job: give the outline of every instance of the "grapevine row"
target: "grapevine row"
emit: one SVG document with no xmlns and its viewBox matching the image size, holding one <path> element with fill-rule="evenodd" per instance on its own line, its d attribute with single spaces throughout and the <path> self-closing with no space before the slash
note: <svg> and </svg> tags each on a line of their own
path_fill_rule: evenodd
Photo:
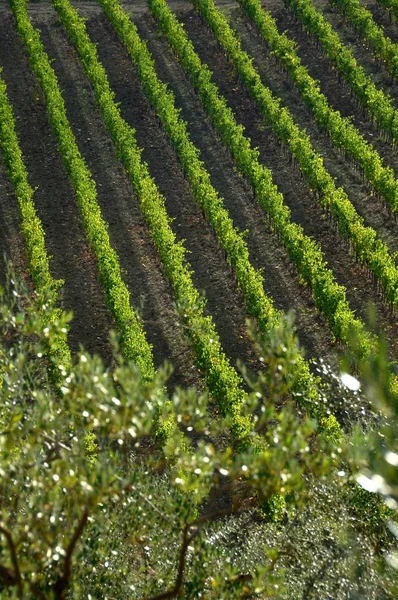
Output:
<svg viewBox="0 0 398 600">
<path fill-rule="evenodd" d="M 351 88 L 361 104 L 369 113 L 382 131 L 396 143 L 398 142 L 398 112 L 395 108 L 390 97 L 376 87 L 372 79 L 367 76 L 363 68 L 359 65 L 350 49 L 342 43 L 339 37 L 330 24 L 314 6 L 311 0 L 285 0 L 286 4 L 292 8 L 307 31 L 316 37 L 328 58 L 335 66 L 346 82 Z"/>
<path fill-rule="evenodd" d="M 360 4 L 359 0 L 331 0 L 331 3 L 339 9 L 347 20 L 349 21 L 362 37 L 361 42 L 365 41 L 373 50 L 374 54 L 383 61 L 393 80 L 397 80 L 398 70 L 398 45 L 392 42 L 390 38 L 385 36 L 383 29 L 375 24 L 372 13 Z"/>
<path fill-rule="evenodd" d="M 18 31 L 29 57 L 31 67 L 37 78 L 43 91 L 49 119 L 58 142 L 58 147 L 73 186 L 82 217 L 83 225 L 91 247 L 96 257 L 101 280 L 106 291 L 107 301 L 121 335 L 121 348 L 126 358 L 134 361 L 140 368 L 143 377 L 148 380 L 153 379 L 154 369 L 152 351 L 138 318 L 130 304 L 129 292 L 122 279 L 118 257 L 110 242 L 107 226 L 102 217 L 96 194 L 96 185 L 86 164 L 80 153 L 73 133 L 68 121 L 65 107 L 56 76 L 41 42 L 39 34 L 30 23 L 25 0 L 10 0 Z"/>
<path fill-rule="evenodd" d="M 384 199 L 392 212 L 398 212 L 398 184 L 393 169 L 384 166 L 381 158 L 377 151 L 365 139 L 358 131 L 348 118 L 342 117 L 339 111 L 334 110 L 329 106 L 327 98 L 320 90 L 318 82 L 311 77 L 308 71 L 302 64 L 296 50 L 296 45 L 284 34 L 279 34 L 275 21 L 271 15 L 262 9 L 260 0 L 238 0 L 255 23 L 264 39 L 289 74 L 292 80 L 300 92 L 304 102 L 311 110 L 319 127 L 327 131 L 332 141 L 337 147 L 342 149 L 357 161 L 363 170 L 363 174 Z"/>
<path fill-rule="evenodd" d="M 265 331 L 279 322 L 279 312 L 274 309 L 271 299 L 265 295 L 262 275 L 250 264 L 248 248 L 243 235 L 235 228 L 231 219 L 223 204 L 223 200 L 211 184 L 209 174 L 199 156 L 199 152 L 189 137 L 186 124 L 180 117 L 176 107 L 174 95 L 157 76 L 154 63 L 145 43 L 141 40 L 136 27 L 123 10 L 117 0 L 98 0 L 119 37 L 126 47 L 137 68 L 137 72 L 146 96 L 153 107 L 179 159 L 184 173 L 190 183 L 195 198 L 213 228 L 229 262 L 236 271 L 238 283 L 246 301 L 249 314 L 258 320 L 260 328 Z"/>
<path fill-rule="evenodd" d="M 296 160 L 311 189 L 319 195 L 323 209 L 331 212 L 338 225 L 340 234 L 351 242 L 361 263 L 365 264 L 381 282 L 386 298 L 394 307 L 398 307 L 398 269 L 385 243 L 379 239 L 373 229 L 365 226 L 362 218 L 356 211 L 344 190 L 336 187 L 334 180 L 323 165 L 323 159 L 312 147 L 309 136 L 296 125 L 287 108 L 280 106 L 280 100 L 273 97 L 272 93 L 263 83 L 249 56 L 243 51 L 239 40 L 230 27 L 226 18 L 216 7 L 213 0 L 193 0 L 212 30 L 237 71 L 243 83 L 261 111 L 267 125 L 271 127 L 280 141 L 288 146 L 292 155 Z"/>
<path fill-rule="evenodd" d="M 301 227 L 291 221 L 289 208 L 285 205 L 283 197 L 274 184 L 270 170 L 258 162 L 259 152 L 251 147 L 250 140 L 245 136 L 243 126 L 237 124 L 233 113 L 211 79 L 211 73 L 207 66 L 202 64 L 183 28 L 168 7 L 165 0 L 149 0 L 149 6 L 160 27 L 191 79 L 216 130 L 236 161 L 240 171 L 249 178 L 261 206 L 271 219 L 274 227 L 299 270 L 301 277 L 311 286 L 316 305 L 327 317 L 334 335 L 349 346 L 351 338 L 350 332 L 355 330 L 360 353 L 364 356 L 370 353 L 374 340 L 364 329 L 363 324 L 356 318 L 347 301 L 344 287 L 338 284 L 327 267 L 321 251 L 316 243 L 304 234 Z"/>
<path fill-rule="evenodd" d="M 389 12 L 391 18 L 396 21 L 398 20 L 398 0 L 377 0 L 377 3 Z"/>
<path fill-rule="evenodd" d="M 209 173 L 200 159 L 198 150 L 189 138 L 186 124 L 180 117 L 176 107 L 174 95 L 157 76 L 153 59 L 145 44 L 140 38 L 136 27 L 121 7 L 118 0 L 98 0 L 136 65 L 138 74 L 145 93 L 156 112 L 169 139 L 178 156 L 183 171 L 190 183 L 194 197 L 215 231 L 217 238 L 236 274 L 238 285 L 244 298 L 249 315 L 256 319 L 261 331 L 268 332 L 280 324 L 280 312 L 275 309 L 271 299 L 265 294 L 262 275 L 251 264 L 249 258 L 249 250 L 242 234 L 235 228 L 229 215 L 223 204 L 223 200 L 211 184 Z M 306 362 L 302 359 L 295 367 L 300 373 L 299 381 L 302 387 L 297 391 L 308 399 L 316 400 L 317 392 L 314 386 L 314 379 Z"/>
<path fill-rule="evenodd" d="M 57 301 L 57 291 L 63 284 L 63 280 L 55 280 L 52 276 L 50 270 L 50 261 L 45 244 L 45 234 L 33 200 L 34 192 L 28 181 L 28 176 L 16 132 L 14 115 L 8 98 L 6 84 L 0 76 L 0 147 L 2 151 L 8 175 L 14 187 L 21 214 L 21 228 L 24 239 L 29 270 L 38 296 L 37 301 L 40 308 L 47 304 L 47 309 L 42 311 L 43 329 L 51 323 L 57 321 L 61 313 L 61 309 L 56 307 Z M 58 329 L 49 349 L 49 357 L 56 369 L 61 366 L 66 367 L 70 365 L 71 355 L 67 340 L 67 330 Z"/>
<path fill-rule="evenodd" d="M 165 202 L 149 172 L 147 166 L 141 159 L 141 151 L 137 146 L 134 130 L 123 120 L 108 81 L 106 73 L 98 58 L 95 45 L 88 36 L 83 20 L 67 0 L 52 0 L 66 31 L 74 46 L 93 88 L 95 96 L 106 126 L 138 196 L 141 208 L 173 289 L 177 305 L 196 354 L 198 367 L 202 371 L 208 387 L 213 396 L 218 402 L 221 410 L 229 419 L 232 433 L 239 440 L 245 439 L 251 428 L 251 420 L 242 414 L 242 407 L 246 398 L 246 394 L 242 387 L 242 380 L 230 363 L 222 348 L 211 317 L 204 315 L 205 302 L 194 286 L 189 266 L 185 258 L 185 250 L 182 242 L 177 242 L 165 208 Z"/>
</svg>

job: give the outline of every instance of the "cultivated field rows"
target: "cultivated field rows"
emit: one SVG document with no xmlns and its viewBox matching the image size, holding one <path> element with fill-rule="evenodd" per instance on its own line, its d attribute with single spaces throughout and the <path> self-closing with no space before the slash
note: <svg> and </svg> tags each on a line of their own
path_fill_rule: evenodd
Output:
<svg viewBox="0 0 398 600">
<path fill-rule="evenodd" d="M 32 25 L 37 28 L 62 90 L 67 116 L 81 153 L 96 184 L 96 197 L 104 220 L 108 225 L 110 242 L 119 257 L 121 273 L 148 340 L 152 346 L 155 367 L 168 358 L 176 368 L 170 383 L 202 385 L 203 366 L 198 370 L 198 355 L 188 326 L 175 313 L 176 292 L 166 275 L 167 269 L 157 253 L 151 231 L 126 168 L 118 158 L 84 69 L 50 1 L 28 3 Z M 75 194 L 48 120 L 44 99 L 30 66 L 8 2 L 0 1 L 0 65 L 15 118 L 16 130 L 34 195 L 36 209 L 42 223 L 53 277 L 65 281 L 61 294 L 65 309 L 75 312 L 68 341 L 74 351 L 81 342 L 90 352 L 97 352 L 110 362 L 109 329 L 115 327 L 98 274 L 97 260 L 84 232 Z M 178 242 L 183 240 L 194 286 L 207 300 L 205 314 L 210 315 L 223 349 L 233 366 L 239 358 L 255 370 L 262 366 L 246 331 L 247 305 L 236 270 L 229 265 L 214 229 L 195 199 L 194 192 L 161 123 L 143 90 L 137 69 L 97 2 L 73 2 L 86 21 L 87 32 L 95 44 L 124 121 L 135 130 L 136 140 L 151 175 L 165 201 L 165 207 Z M 317 300 L 294 263 L 274 220 L 266 217 L 249 182 L 217 133 L 192 83 L 144 2 L 122 2 L 153 56 L 158 77 L 169 86 L 189 134 L 235 227 L 245 235 L 251 265 L 263 274 L 265 292 L 277 310 L 295 310 L 298 335 L 307 357 L 323 357 L 334 362 L 343 347 L 333 340 L 330 326 L 338 317 L 317 311 Z M 396 313 L 392 309 L 391 292 L 355 257 L 354 244 L 341 235 L 332 209 L 321 205 L 322 195 L 299 170 L 300 156 L 293 160 L 287 142 L 282 144 L 241 79 L 203 17 L 187 2 L 170 2 L 203 63 L 210 67 L 214 82 L 259 152 L 258 162 L 272 171 L 272 178 L 291 212 L 291 220 L 302 227 L 303 234 L 317 242 L 336 282 L 344 287 L 348 305 L 360 320 L 367 321 L 370 301 L 377 307 L 378 329 L 388 337 L 392 359 L 398 358 Z M 345 192 L 366 226 L 374 229 L 394 264 L 398 247 L 397 222 L 383 199 L 362 176 L 357 163 L 334 145 L 326 131 L 320 130 L 291 79 L 265 45 L 257 29 L 237 2 L 216 0 L 216 4 L 229 19 L 265 85 L 286 106 L 297 125 L 308 133 L 314 151 L 322 157 L 324 166 Z M 297 43 L 297 52 L 312 78 L 318 80 L 331 108 L 346 116 L 398 177 L 398 161 L 393 143 L 368 115 L 316 41 L 281 2 L 261 2 L 272 13 L 279 30 Z M 0 185 L 1 251 L 6 251 L 28 279 L 18 205 L 0 153 Z M 363 45 L 360 38 L 324 0 L 317 0 L 316 7 L 328 18 L 360 63 L 398 109 L 396 89 L 384 68 Z M 380 7 L 369 4 L 376 20 L 393 40 L 397 26 Z M 394 266 L 387 272 L 395 282 Z"/>
</svg>

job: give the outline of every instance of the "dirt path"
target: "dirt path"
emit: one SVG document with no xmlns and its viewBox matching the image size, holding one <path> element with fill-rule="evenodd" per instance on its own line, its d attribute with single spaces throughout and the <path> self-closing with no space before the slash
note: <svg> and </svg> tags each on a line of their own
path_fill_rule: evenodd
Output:
<svg viewBox="0 0 398 600">
<path fill-rule="evenodd" d="M 29 4 L 29 12 L 39 17 L 45 19 L 48 15 L 51 19 L 53 14 L 51 9 L 50 0 L 31 0 Z M 102 11 L 96 0 L 75 0 L 71 2 L 75 7 L 80 8 L 86 13 L 97 14 Z M 147 12 L 147 0 L 123 0 L 123 4 L 130 12 L 138 15 Z M 178 11 L 191 10 L 192 6 L 189 0 L 170 0 L 169 4 L 172 9 Z M 0 0 L 0 13 L 9 15 L 8 0 Z M 220 5 L 227 9 L 235 7 L 234 0 L 220 0 Z"/>
</svg>

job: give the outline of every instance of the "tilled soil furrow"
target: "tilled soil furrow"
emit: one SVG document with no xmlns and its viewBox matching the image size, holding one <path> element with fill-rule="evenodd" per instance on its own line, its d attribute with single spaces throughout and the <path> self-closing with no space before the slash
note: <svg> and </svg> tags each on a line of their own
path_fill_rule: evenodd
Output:
<svg viewBox="0 0 398 600">
<path fill-rule="evenodd" d="M 272 170 L 275 183 L 284 195 L 287 204 L 291 210 L 293 220 L 301 224 L 306 234 L 312 236 L 321 244 L 324 254 L 338 281 L 346 287 L 348 300 L 362 319 L 367 320 L 369 302 L 376 305 L 382 327 L 388 334 L 394 355 L 397 344 L 395 338 L 396 328 L 395 321 L 388 308 L 375 293 L 372 283 L 365 271 L 355 260 L 338 234 L 334 225 L 321 210 L 319 204 L 313 197 L 297 169 L 292 167 L 290 156 L 285 152 L 269 129 L 265 127 L 260 113 L 244 91 L 233 69 L 220 49 L 211 32 L 206 28 L 198 15 L 193 13 L 187 17 L 181 16 L 188 34 L 195 44 L 195 48 L 203 61 L 208 64 L 214 74 L 214 80 L 236 114 L 238 121 L 244 125 L 253 145 L 260 149 L 260 159 Z"/>
<path fill-rule="evenodd" d="M 278 63 L 268 52 L 255 27 L 250 25 L 245 17 L 239 11 L 232 22 L 241 36 L 243 48 L 254 58 L 254 64 L 266 85 L 273 91 L 274 95 L 282 99 L 283 105 L 287 107 L 298 125 L 310 135 L 313 147 L 323 157 L 325 166 L 335 179 L 338 185 L 344 187 L 359 214 L 363 216 L 366 224 L 374 228 L 392 251 L 398 250 L 398 230 L 396 222 L 391 218 L 385 201 L 373 192 L 369 183 L 362 178 L 359 171 L 360 167 L 355 161 L 336 148 L 327 133 L 319 129 L 311 113 L 302 100 L 299 92 L 294 88 L 289 76 L 281 71 Z M 323 64 L 324 70 L 318 66 L 316 74 L 309 70 L 314 79 L 319 79 L 318 75 L 328 82 L 328 90 L 323 90 L 332 109 L 339 110 L 344 117 L 350 115 L 337 78 L 334 86 L 330 85 L 331 76 L 327 71 L 327 66 Z M 376 150 L 383 149 L 382 156 L 391 159 L 385 163 L 395 168 L 398 175 L 398 160 L 389 143 L 380 139 L 380 144 L 375 144 Z M 361 123 L 361 110 L 352 99 L 348 105 Z M 315 63 L 313 50 L 302 61 L 306 68 Z M 362 121 L 361 134 L 366 128 L 368 131 L 367 140 L 372 143 L 378 136 L 369 135 L 369 129 Z M 285 23 L 277 23 L 280 31 L 286 31 Z"/>
<path fill-rule="evenodd" d="M 398 32 L 397 23 L 392 19 L 390 19 L 388 11 L 376 2 L 376 0 L 367 0 L 366 4 L 366 8 L 372 13 L 375 23 L 380 27 L 384 28 L 384 34 L 390 38 L 394 43 L 398 43 Z"/>
<path fill-rule="evenodd" d="M 90 353 L 98 352 L 108 363 L 111 358 L 111 350 L 108 337 L 112 322 L 105 308 L 104 294 L 96 275 L 95 263 L 85 240 L 73 191 L 57 150 L 57 144 L 47 120 L 45 107 L 38 87 L 30 70 L 11 17 L 5 17 L 0 20 L 0 54 L 2 58 L 3 76 L 8 88 L 9 97 L 14 109 L 17 133 L 29 175 L 30 184 L 37 189 L 34 199 L 46 236 L 46 244 L 49 255 L 53 257 L 51 261 L 52 275 L 57 279 L 64 279 L 65 283 L 61 295 L 66 310 L 72 310 L 74 315 L 68 340 L 72 350 L 76 351 L 82 342 Z"/>
<path fill-rule="evenodd" d="M 12 184 L 7 175 L 1 151 L 0 149 L 0 285 L 4 287 L 7 279 L 6 274 L 6 265 L 2 258 L 5 257 L 12 262 L 13 267 L 18 276 L 22 277 L 28 287 L 33 289 L 33 283 L 27 271 L 27 261 L 23 236 L 21 232 L 21 214 Z"/>
<path fill-rule="evenodd" d="M 31 0 L 29 7 L 29 13 L 36 16 L 41 19 L 52 18 L 53 11 L 49 0 L 44 1 L 40 0 Z M 96 0 L 73 0 L 71 3 L 73 6 L 93 15 L 100 13 L 101 9 Z M 134 14 L 141 14 L 147 12 L 147 0 L 125 0 L 124 2 Z M 190 3 L 186 0 L 173 0 L 169 3 L 171 7 L 176 10 L 181 10 L 191 9 Z M 0 14 L 9 14 L 8 0 L 0 0 Z M 234 0 L 220 0 L 222 5 L 228 7 L 233 5 Z"/>
<path fill-rule="evenodd" d="M 392 97 L 394 106 L 398 109 L 398 90 L 396 85 L 391 81 L 391 77 L 383 65 L 382 61 L 374 58 L 371 51 L 366 46 L 362 40 L 361 35 L 358 35 L 355 31 L 344 18 L 341 12 L 334 8 L 325 0 L 317 0 L 316 4 L 317 10 L 321 11 L 333 27 L 338 34 L 342 42 L 350 48 L 359 64 L 363 67 L 367 75 L 373 79 L 378 88 L 382 89 L 385 94 L 389 94 Z"/>
<path fill-rule="evenodd" d="M 188 251 L 187 258 L 193 269 L 193 281 L 198 290 L 205 293 L 207 301 L 207 311 L 213 318 L 223 346 L 233 363 L 239 358 L 255 366 L 259 366 L 252 343 L 247 336 L 245 323 L 246 315 L 243 300 L 237 290 L 235 280 L 211 229 L 192 197 L 189 186 L 180 169 L 175 153 L 169 145 L 155 116 L 144 95 L 134 66 L 118 40 L 106 17 L 88 20 L 87 27 L 91 39 L 96 43 L 101 42 L 97 48 L 99 56 L 108 74 L 110 84 L 116 95 L 116 101 L 120 103 L 120 107 L 123 118 L 136 130 L 136 136 L 139 147 L 143 148 L 143 160 L 148 163 L 149 170 L 166 201 L 166 208 L 169 215 L 174 221 L 173 228 L 179 239 L 185 240 L 184 244 Z"/>
<path fill-rule="evenodd" d="M 398 178 L 398 157 L 391 144 L 384 136 L 379 134 L 377 126 L 373 124 L 370 117 L 359 104 L 354 95 L 327 58 L 322 52 L 314 37 L 307 34 L 291 14 L 286 11 L 279 11 L 272 14 L 277 21 L 279 30 L 286 32 L 287 36 L 297 43 L 297 52 L 305 66 L 309 71 L 312 77 L 320 82 L 321 91 L 327 96 L 330 105 L 335 109 L 339 110 L 342 116 L 351 118 L 354 125 L 360 132 L 375 148 L 383 159 L 385 165 L 393 168 Z"/>
<path fill-rule="evenodd" d="M 233 160 L 215 133 L 198 97 L 178 63 L 174 58 L 164 39 L 156 35 L 156 25 L 150 16 L 134 19 L 142 37 L 146 40 L 156 62 L 156 69 L 161 79 L 167 83 L 175 95 L 177 107 L 181 110 L 181 116 L 187 122 L 190 135 L 192 140 L 200 150 L 201 156 L 211 176 L 213 185 L 224 199 L 225 205 L 236 226 L 241 230 L 247 230 L 246 241 L 248 245 L 252 264 L 257 268 L 264 269 L 265 288 L 277 308 L 287 311 L 294 309 L 300 342 L 310 356 L 331 356 L 335 351 L 331 343 L 330 333 L 324 319 L 316 310 L 309 290 L 300 286 L 295 269 L 291 264 L 285 251 L 278 242 L 276 235 L 270 230 L 263 213 L 254 198 L 249 184 L 237 174 Z"/>
<path fill-rule="evenodd" d="M 199 375 L 194 365 L 194 358 L 181 333 L 173 306 L 173 301 L 170 288 L 163 276 L 159 259 L 151 240 L 131 185 L 115 153 L 99 112 L 96 107 L 92 90 L 74 52 L 70 46 L 63 29 L 56 24 L 54 17 L 41 26 L 41 37 L 47 51 L 53 60 L 52 64 L 63 92 L 69 120 L 81 151 L 97 184 L 97 197 L 104 218 L 109 225 L 109 233 L 112 245 L 118 253 L 123 275 L 131 295 L 131 302 L 141 316 L 148 341 L 153 345 L 154 362 L 158 368 L 166 358 L 174 365 L 174 371 L 168 383 L 171 388 L 177 385 L 199 385 Z"/>
</svg>

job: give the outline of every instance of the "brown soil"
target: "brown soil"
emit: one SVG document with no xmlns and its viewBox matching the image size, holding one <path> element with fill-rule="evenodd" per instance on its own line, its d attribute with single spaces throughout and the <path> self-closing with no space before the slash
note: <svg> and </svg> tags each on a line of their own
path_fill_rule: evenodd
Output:
<svg viewBox="0 0 398 600">
<path fill-rule="evenodd" d="M 52 7 L 46 2 L 31 2 L 29 8 L 34 24 L 41 29 L 42 38 L 62 88 L 68 114 L 81 151 L 97 183 L 98 198 L 131 295 L 132 304 L 140 311 L 149 341 L 153 344 L 156 365 L 168 358 L 176 367 L 171 383 L 200 384 L 193 357 L 173 310 L 173 297 L 129 181 L 116 156 L 93 98 L 92 91 Z M 0 62 L 15 112 L 19 137 L 33 186 L 39 186 L 35 198 L 46 233 L 53 275 L 65 279 L 64 306 L 74 311 L 70 341 L 75 350 L 81 341 L 88 350 L 98 352 L 109 362 L 108 333 L 113 324 L 106 309 L 103 290 L 97 278 L 96 265 L 82 231 L 78 209 L 46 117 L 45 108 L 18 39 L 6 1 L 0 0 Z M 125 119 L 134 127 L 143 156 L 165 199 L 178 239 L 184 239 L 196 287 L 206 295 L 208 313 L 212 315 L 224 347 L 234 364 L 238 357 L 257 369 L 258 359 L 246 332 L 244 303 L 230 269 L 212 231 L 195 202 L 176 157 L 142 91 L 135 69 L 97 5 L 96 1 L 75 2 L 87 20 L 88 31 L 95 42 Z M 333 362 L 338 354 L 324 318 L 316 310 L 309 290 L 300 284 L 296 272 L 280 242 L 270 230 L 247 182 L 238 176 L 233 162 L 214 132 L 191 85 L 147 12 L 146 0 L 123 3 L 131 13 L 155 58 L 158 73 L 176 94 L 176 102 L 217 188 L 239 230 L 248 230 L 247 239 L 253 265 L 264 270 L 266 290 L 279 309 L 296 311 L 299 338 L 309 356 L 325 357 Z M 177 0 L 170 5 L 177 10 L 200 55 L 214 71 L 214 78 L 261 153 L 261 160 L 272 169 L 274 178 L 292 212 L 293 219 L 303 225 L 305 232 L 319 241 L 338 281 L 345 285 L 351 305 L 366 320 L 369 301 L 376 305 L 380 321 L 397 357 L 395 320 L 374 290 L 367 274 L 358 264 L 319 207 L 299 173 L 263 121 L 210 32 L 187 1 Z M 396 226 L 389 220 L 381 202 L 369 197 L 369 191 L 350 162 L 335 150 L 324 133 L 319 132 L 285 74 L 279 70 L 250 25 L 232 0 L 217 0 L 217 5 L 226 9 L 268 86 L 283 99 L 300 125 L 306 128 L 338 183 L 344 185 L 356 207 L 394 251 L 398 249 Z M 278 0 L 268 4 L 281 27 L 300 43 L 300 55 L 342 114 L 351 114 L 398 172 L 398 162 L 387 143 L 381 140 L 344 89 L 323 57 Z M 23 262 L 23 242 L 18 230 L 19 214 L 13 192 L 0 164 L 0 190 L 7 191 L 0 203 L 0 251 L 7 250 L 20 266 Z"/>
<path fill-rule="evenodd" d="M 185 240 L 184 244 L 188 251 L 188 260 L 193 269 L 193 281 L 198 290 L 204 293 L 207 300 L 207 309 L 213 318 L 223 346 L 228 349 L 228 353 L 234 364 L 239 357 L 249 363 L 255 360 L 251 344 L 247 338 L 245 322 L 246 315 L 242 298 L 237 291 L 234 276 L 225 261 L 223 253 L 216 241 L 211 229 L 193 198 L 188 185 L 184 178 L 175 155 L 168 143 L 143 93 L 135 70 L 106 20 L 101 18 L 94 20 L 90 20 L 87 25 L 90 36 L 94 42 L 107 41 L 98 45 L 99 56 L 107 71 L 112 89 L 114 90 L 124 118 L 135 129 L 138 144 L 143 150 L 143 159 L 148 165 L 149 169 L 166 201 L 166 208 L 173 221 L 172 226 L 179 240 Z"/>
<path fill-rule="evenodd" d="M 129 287 L 132 303 L 141 316 L 148 339 L 153 346 L 155 365 L 160 366 L 167 357 L 174 366 L 174 374 L 170 380 L 170 386 L 177 383 L 192 384 L 198 382 L 198 375 L 194 365 L 193 357 L 179 329 L 179 325 L 173 309 L 173 300 L 168 284 L 163 276 L 159 259 L 151 241 L 131 185 L 115 153 L 96 106 L 92 91 L 73 51 L 68 44 L 62 28 L 55 26 L 53 22 L 41 26 L 42 39 L 48 53 L 55 59 L 53 65 L 62 89 L 69 120 L 79 143 L 79 147 L 97 184 L 98 198 L 103 215 L 108 224 L 111 241 L 119 256 L 125 282 Z"/>
<path fill-rule="evenodd" d="M 21 218 L 19 207 L 12 184 L 7 176 L 1 153 L 0 154 L 0 259 L 0 285 L 4 286 L 7 280 L 5 265 L 3 261 L 3 257 L 11 261 L 17 274 L 24 279 L 26 284 L 31 288 L 31 282 L 26 269 L 26 257 L 24 241 L 20 228 Z"/>
<path fill-rule="evenodd" d="M 2 75 L 7 85 L 9 97 L 14 109 L 18 137 L 29 175 L 30 184 L 36 189 L 35 203 L 45 231 L 47 250 L 52 257 L 51 268 L 53 277 L 66 280 L 62 292 L 64 307 L 74 313 L 69 339 L 72 349 L 76 350 L 82 341 L 89 352 L 98 352 L 109 362 L 111 354 L 108 337 L 112 322 L 105 308 L 103 290 L 96 277 L 95 265 L 86 243 L 72 189 L 58 153 L 55 139 L 47 120 L 44 105 L 13 25 L 13 21 L 10 16 L 4 16 L 0 22 L 0 53 L 3 70 Z"/>
<path fill-rule="evenodd" d="M 290 156 L 283 150 L 273 134 L 266 126 L 259 111 L 248 97 L 232 67 L 219 47 L 213 35 L 203 24 L 199 16 L 194 12 L 184 16 L 184 24 L 200 56 L 212 69 L 215 81 L 233 109 L 239 121 L 244 125 L 253 145 L 259 148 L 261 160 L 272 170 L 274 179 L 292 212 L 292 218 L 303 226 L 305 233 L 311 236 L 321 244 L 326 259 L 333 270 L 338 281 L 346 287 L 349 301 L 360 317 L 367 320 L 370 301 L 376 305 L 380 322 L 383 328 L 388 334 L 390 343 L 395 346 L 396 342 L 396 326 L 395 319 L 379 297 L 375 295 L 371 280 L 349 252 L 345 242 L 341 240 L 334 225 L 326 218 L 297 169 L 292 168 Z M 269 86 L 275 94 L 280 95 L 300 126 L 305 127 L 313 140 L 316 148 L 325 158 L 325 166 L 334 165 L 333 175 L 341 174 L 344 178 L 344 186 L 358 209 L 368 196 L 365 187 L 354 170 L 331 146 L 326 135 L 320 133 L 309 119 L 308 112 L 288 82 L 285 75 L 275 68 L 274 59 L 270 59 L 264 51 L 258 39 L 253 36 L 250 45 L 250 54 L 255 56 L 255 64 L 259 69 L 265 84 Z M 379 207 L 364 214 L 365 218 L 369 216 L 378 220 L 377 230 L 387 236 L 388 228 L 384 230 Z M 231 14 L 232 23 L 243 33 L 243 24 L 238 22 L 242 13 L 234 11 Z M 243 39 L 244 48 L 248 43 L 247 31 Z M 391 239 L 396 243 L 395 232 L 391 231 Z M 369 217 L 369 224 L 376 225 L 371 221 Z"/>
</svg>

